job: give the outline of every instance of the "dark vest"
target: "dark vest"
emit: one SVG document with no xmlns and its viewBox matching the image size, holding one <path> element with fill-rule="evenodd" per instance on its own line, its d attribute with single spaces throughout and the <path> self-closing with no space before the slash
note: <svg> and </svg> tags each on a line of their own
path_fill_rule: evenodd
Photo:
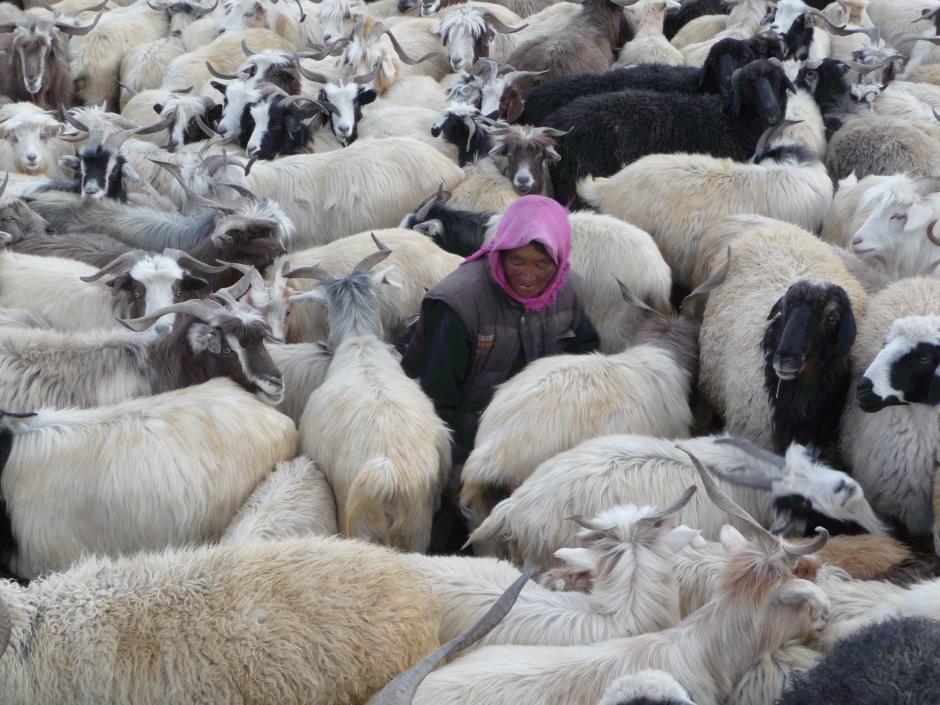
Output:
<svg viewBox="0 0 940 705">
<path fill-rule="evenodd" d="M 460 267 L 427 293 L 426 299 L 441 301 L 454 310 L 475 342 L 471 371 L 464 383 L 460 410 L 460 428 L 456 430 L 459 438 L 472 442 L 481 414 L 492 398 L 496 387 L 509 379 L 521 348 L 527 363 L 540 358 L 565 352 L 566 343 L 573 339 L 583 313 L 579 292 L 578 276 L 569 271 L 566 282 L 553 304 L 539 311 L 526 312 L 521 304 L 509 297 L 492 277 L 486 257 Z M 424 339 L 424 332 L 419 325 L 416 335 Z"/>
</svg>

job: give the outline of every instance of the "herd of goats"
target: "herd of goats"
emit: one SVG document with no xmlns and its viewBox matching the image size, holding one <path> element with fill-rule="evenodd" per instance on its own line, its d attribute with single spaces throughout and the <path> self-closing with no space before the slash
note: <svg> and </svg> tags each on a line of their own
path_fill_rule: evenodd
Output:
<svg viewBox="0 0 940 705">
<path fill-rule="evenodd" d="M 940 703 L 940 50 L 940 0 L 491 0 L 216 0 L 82 1 L 0 3 L 0 699 L 0 705 L 888 705 Z M 526 193 L 547 195 L 569 207 L 573 270 L 582 276 L 586 310 L 601 335 L 600 354 L 543 357 L 498 388 L 460 475 L 473 555 L 427 556 L 433 519 L 450 466 L 450 433 L 393 346 L 412 326 L 425 293 L 491 238 L 506 207 Z"/>
</svg>

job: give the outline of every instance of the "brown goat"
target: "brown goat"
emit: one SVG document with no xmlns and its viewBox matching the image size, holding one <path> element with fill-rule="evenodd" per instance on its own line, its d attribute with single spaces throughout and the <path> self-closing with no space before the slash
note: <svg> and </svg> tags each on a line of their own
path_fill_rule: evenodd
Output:
<svg viewBox="0 0 940 705">
<path fill-rule="evenodd" d="M 566 133 L 552 128 L 497 123 L 490 133 L 494 145 L 489 154 L 504 157 L 499 163 L 501 172 L 512 182 L 513 188 L 519 195 L 536 194 L 551 196 L 551 182 L 548 171 L 548 160 L 557 161 L 560 157 L 555 149 L 556 139 Z"/>
<path fill-rule="evenodd" d="M 619 49 L 631 36 L 630 26 L 621 8 L 634 4 L 639 0 L 585 0 L 579 13 L 564 30 L 553 36 L 534 38 L 519 46 L 506 62 L 518 70 L 545 72 L 538 76 L 529 76 L 519 81 L 518 88 L 524 95 L 537 84 L 557 77 L 591 73 L 603 73 L 610 68 Z"/>
</svg>

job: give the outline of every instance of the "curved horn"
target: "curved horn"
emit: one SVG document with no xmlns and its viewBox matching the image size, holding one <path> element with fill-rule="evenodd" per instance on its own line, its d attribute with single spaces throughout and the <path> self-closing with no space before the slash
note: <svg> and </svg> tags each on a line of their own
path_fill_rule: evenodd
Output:
<svg viewBox="0 0 940 705">
<path fill-rule="evenodd" d="M 251 170 L 254 164 L 258 158 L 257 156 L 252 156 L 243 168 L 246 177 L 250 175 Z"/>
<path fill-rule="evenodd" d="M 415 65 L 427 60 L 435 56 L 437 52 L 429 52 L 416 60 L 409 57 L 403 49 L 391 31 L 381 23 L 377 23 L 376 28 L 381 30 L 377 34 L 373 30 L 373 35 L 377 37 L 383 34 L 387 35 L 396 53 L 401 61 L 409 65 Z"/>
<path fill-rule="evenodd" d="M 12 627 L 10 614 L 7 605 L 1 596 L 0 598 L 0 658 L 2 658 L 11 639 Z"/>
<path fill-rule="evenodd" d="M 63 109 L 63 115 L 64 121 L 76 129 L 83 132 L 90 133 L 90 129 L 84 124 L 79 121 L 75 118 L 70 115 L 69 112 Z"/>
<path fill-rule="evenodd" d="M 934 233 L 934 229 L 937 223 L 935 218 L 929 225 L 927 231 L 927 237 L 929 241 L 935 245 L 940 246 L 940 238 Z"/>
<path fill-rule="evenodd" d="M 17 21 L 9 22 L 0 24 L 0 33 L 8 33 L 16 31 L 19 27 L 26 27 L 29 25 L 22 20 Z"/>
<path fill-rule="evenodd" d="M 248 47 L 245 40 L 243 38 L 240 43 L 241 48 L 246 57 L 250 57 L 255 55 L 255 52 L 251 51 Z"/>
<path fill-rule="evenodd" d="M 521 575 L 498 599 L 483 617 L 482 617 L 467 630 L 433 651 L 422 659 L 412 668 L 398 676 L 385 686 L 375 699 L 372 705 L 411 705 L 418 688 L 424 679 L 442 662 L 456 653 L 480 640 L 496 627 L 511 609 L 521 591 L 531 578 L 533 571 L 529 570 Z"/>
<path fill-rule="evenodd" d="M 756 445 L 748 439 L 736 437 L 724 437 L 715 439 L 715 443 L 719 445 L 729 445 L 743 451 L 757 460 L 782 470 L 786 467 L 786 463 L 785 459 Z"/>
<path fill-rule="evenodd" d="M 117 321 L 130 330 L 141 332 L 147 329 L 160 318 L 166 315 L 177 313 L 189 315 L 211 326 L 217 311 L 212 308 L 220 308 L 220 305 L 214 302 L 210 303 L 206 300 L 191 300 L 172 304 L 157 310 L 149 315 L 132 319 L 126 319 L 116 318 Z"/>
<path fill-rule="evenodd" d="M 174 94 L 181 95 L 190 93 L 193 89 L 193 85 L 187 86 L 189 87 L 178 89 L 172 89 L 170 92 Z"/>
<path fill-rule="evenodd" d="M 482 16 L 486 23 L 498 32 L 506 34 L 516 33 L 529 26 L 527 22 L 517 27 L 511 27 L 504 24 L 494 15 L 489 12 L 484 12 Z"/>
<path fill-rule="evenodd" d="M 371 270 L 374 266 L 383 261 L 391 255 L 392 251 L 379 241 L 374 232 L 370 234 L 373 241 L 378 249 L 378 252 L 370 254 L 354 266 L 351 273 L 367 272 Z"/>
<path fill-rule="evenodd" d="M 328 45 L 327 45 L 318 51 L 298 53 L 297 56 L 301 58 L 311 58 L 317 60 L 321 60 L 332 54 L 339 46 L 344 46 L 352 40 L 347 37 L 340 37 Z"/>
<path fill-rule="evenodd" d="M 744 522 L 756 531 L 759 538 L 764 541 L 770 540 L 775 545 L 779 545 L 779 540 L 724 493 L 698 458 L 689 451 L 677 444 L 678 449 L 687 454 L 700 477 L 707 493 L 712 502 L 720 509 L 726 513 Z"/>
<path fill-rule="evenodd" d="M 831 34 L 842 37 L 857 34 L 864 34 L 868 36 L 871 41 L 872 45 L 877 45 L 880 40 L 880 33 L 878 29 L 874 27 L 860 27 L 853 29 L 847 29 L 846 25 L 839 26 L 834 24 L 825 14 L 814 8 L 809 8 L 807 13 L 815 17 L 822 19 L 828 30 Z"/>
<path fill-rule="evenodd" d="M 415 212 L 415 216 L 418 220 L 422 221 L 426 219 L 431 207 L 438 202 L 445 202 L 450 198 L 451 194 L 443 190 L 444 182 L 442 181 L 436 192 L 425 199 L 418 207 Z"/>
<path fill-rule="evenodd" d="M 3 181 L 0 185 L 0 196 L 2 196 L 5 191 L 9 181 L 9 171 L 7 171 Z"/>
<path fill-rule="evenodd" d="M 194 118 L 198 127 L 206 136 L 210 138 L 217 137 L 218 135 L 203 119 L 201 115 L 197 114 Z"/>
<path fill-rule="evenodd" d="M 215 11 L 219 4 L 219 0 L 215 0 L 212 6 L 207 8 L 195 4 L 189 6 L 189 13 L 198 16 L 204 16 L 210 14 Z"/>
<path fill-rule="evenodd" d="M 763 476 L 755 475 L 742 475 L 723 473 L 715 470 L 716 475 L 727 483 L 739 486 L 747 487 L 769 492 L 773 490 L 774 482 L 772 479 Z"/>
<path fill-rule="evenodd" d="M 788 557 L 795 558 L 812 554 L 818 551 L 824 547 L 828 541 L 829 537 L 829 532 L 823 527 L 818 526 L 815 528 L 816 538 L 809 543 L 804 545 L 792 545 L 781 541 L 784 552 Z"/>
<path fill-rule="evenodd" d="M 132 128 L 134 129 L 122 130 L 112 133 L 103 141 L 102 146 L 113 151 L 115 153 L 119 152 L 124 143 L 130 138 L 136 134 L 140 133 L 144 128 Z"/>
<path fill-rule="evenodd" d="M 225 80 L 234 80 L 240 78 L 235 74 L 226 74 L 216 70 L 211 64 L 211 63 L 206 60 L 205 65 L 209 73 L 214 77 L 218 79 Z"/>
<path fill-rule="evenodd" d="M 565 519 L 573 522 L 583 529 L 603 533 L 611 531 L 616 527 L 612 526 L 602 526 L 598 524 L 592 519 L 583 517 L 582 515 L 573 515 L 565 518 Z"/>
<path fill-rule="evenodd" d="M 330 279 L 333 275 L 321 267 L 315 265 L 308 267 L 300 267 L 291 270 L 284 275 L 284 279 Z"/>
<path fill-rule="evenodd" d="M 237 300 L 246 293 L 249 289 L 254 288 L 260 290 L 266 289 L 266 284 L 260 272 L 254 266 L 215 260 L 227 266 L 240 271 L 243 275 L 235 284 L 215 292 L 217 294 L 226 294 Z"/>
<path fill-rule="evenodd" d="M 165 129 L 168 129 L 172 121 L 168 116 L 150 125 L 136 128 L 136 132 L 139 134 L 152 134 Z"/>
<path fill-rule="evenodd" d="M 139 261 L 148 255 L 142 250 L 138 249 L 123 253 L 93 274 L 80 277 L 81 281 L 88 283 L 96 281 L 104 276 L 108 274 L 120 272 L 130 268 Z"/>
<path fill-rule="evenodd" d="M 210 273 L 218 273 L 227 270 L 231 265 L 224 263 L 220 266 L 215 266 L 207 264 L 196 259 L 189 254 L 181 250 L 170 248 L 165 248 L 162 254 L 173 259 L 180 264 L 185 264 L 188 268 Z"/>
<path fill-rule="evenodd" d="M 627 7 L 635 4 L 640 0 L 610 0 L 612 3 L 621 7 Z"/>
<path fill-rule="evenodd" d="M 238 184 L 227 181 L 218 181 L 219 185 L 230 189 L 234 191 L 244 198 L 254 201 L 258 201 L 258 197 L 251 191 L 249 189 Z"/>
<path fill-rule="evenodd" d="M 326 84 L 330 82 L 330 78 L 323 74 L 305 69 L 302 65 L 298 63 L 298 67 L 301 75 L 311 81 L 319 83 Z"/>
<path fill-rule="evenodd" d="M 103 13 L 99 13 L 95 18 L 90 25 L 82 26 L 73 26 L 66 23 L 56 22 L 55 25 L 60 32 L 74 36 L 82 36 L 86 35 L 95 28 L 103 15 Z"/>
<path fill-rule="evenodd" d="M 625 285 L 616 275 L 613 275 L 620 289 L 623 300 L 627 303 L 639 309 L 656 315 L 662 318 L 666 318 L 665 315 L 649 306 L 635 295 L 630 288 Z"/>
<path fill-rule="evenodd" d="M 653 523 L 663 519 L 679 511 L 686 506 L 698 489 L 696 485 L 691 485 L 685 491 L 674 503 L 655 512 L 645 517 L 641 521 L 647 523 Z"/>
<path fill-rule="evenodd" d="M 148 0 L 147 4 L 153 11 L 158 12 L 162 12 L 166 11 L 166 7 L 160 5 L 156 5 Z"/>
<path fill-rule="evenodd" d="M 360 76 L 354 76 L 353 81 L 360 85 L 365 85 L 375 80 L 379 73 L 381 68 L 381 62 L 376 62 L 376 63 L 372 70 L 367 74 Z"/>
<path fill-rule="evenodd" d="M 138 92 L 126 85 L 120 81 L 117 81 L 118 86 L 124 90 L 128 93 L 130 97 L 134 97 Z"/>
</svg>

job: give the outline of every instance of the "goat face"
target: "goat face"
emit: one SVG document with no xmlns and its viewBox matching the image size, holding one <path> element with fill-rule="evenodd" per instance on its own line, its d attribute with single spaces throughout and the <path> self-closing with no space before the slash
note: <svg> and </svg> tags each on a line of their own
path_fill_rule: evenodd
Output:
<svg viewBox="0 0 940 705">
<path fill-rule="evenodd" d="M 160 309 L 182 301 L 204 297 L 207 292 L 207 280 L 194 276 L 183 270 L 174 259 L 161 255 L 151 255 L 140 260 L 128 271 L 107 282 L 112 291 L 114 309 L 123 318 L 134 318 L 147 315 Z M 168 315 L 159 320 L 153 328 L 160 334 L 167 333 L 173 324 L 175 315 Z"/>
<path fill-rule="evenodd" d="M 783 66 L 777 59 L 754 61 L 742 68 L 735 71 L 731 79 L 731 115 L 735 120 L 757 115 L 766 128 L 779 124 L 786 112 L 788 91 L 796 93 L 796 87 L 786 75 Z"/>
<path fill-rule="evenodd" d="M 297 154 L 305 148 L 311 137 L 310 128 L 304 123 L 305 119 L 311 117 L 310 111 L 293 104 L 284 103 L 280 96 L 273 96 L 267 100 L 252 106 L 251 113 L 254 123 L 254 129 L 247 143 L 246 152 L 252 157 L 269 161 L 278 155 L 290 155 Z"/>
<path fill-rule="evenodd" d="M 18 242 L 53 233 L 53 229 L 48 222 L 19 199 L 11 200 L 6 200 L 0 207 L 0 230 L 12 236 L 12 243 Z"/>
<path fill-rule="evenodd" d="M 809 58 L 810 49 L 813 42 L 815 28 L 813 15 L 807 14 L 799 15 L 783 36 L 786 47 L 786 58 L 804 61 Z"/>
<path fill-rule="evenodd" d="M 171 152 L 181 145 L 203 140 L 206 136 L 197 123 L 197 117 L 207 125 L 211 125 L 213 121 L 218 121 L 222 113 L 222 106 L 215 105 L 210 99 L 199 96 L 173 96 L 164 104 L 157 103 L 153 105 L 153 109 L 166 123 L 168 138 L 166 149 Z"/>
<path fill-rule="evenodd" d="M 792 381 L 805 372 L 809 375 L 821 374 L 823 368 L 832 360 L 844 358 L 855 341 L 856 325 L 850 301 L 842 288 L 829 283 L 804 280 L 790 286 L 785 295 L 774 304 L 767 319 L 770 323 L 765 334 L 762 347 L 779 381 Z"/>
<path fill-rule="evenodd" d="M 106 197 L 121 200 L 126 200 L 124 177 L 136 181 L 140 178 L 122 155 L 116 154 L 100 145 L 93 145 L 83 149 L 77 157 L 65 156 L 60 159 L 61 166 L 79 172 L 79 192 L 83 200 L 97 200 Z"/>
<path fill-rule="evenodd" d="M 216 130 L 221 137 L 227 140 L 238 140 L 243 147 L 247 144 L 247 140 L 254 126 L 251 121 L 250 110 L 251 106 L 261 101 L 262 96 L 259 90 L 249 82 L 243 81 L 234 81 L 226 85 L 212 80 L 211 85 L 224 95 L 222 111 Z"/>
<path fill-rule="evenodd" d="M 449 62 L 452 72 L 470 71 L 478 58 L 488 56 L 490 42 L 495 35 L 480 10 L 470 7 L 462 7 L 442 20 L 438 33 L 443 44 L 448 50 Z"/>
<path fill-rule="evenodd" d="M 545 188 L 548 184 L 546 159 L 557 161 L 561 158 L 555 150 L 554 135 L 563 134 L 549 128 L 535 128 L 515 126 L 501 132 L 498 137 L 493 136 L 498 142 L 490 152 L 491 155 L 505 155 L 505 168 L 501 169 L 506 177 L 510 179 L 516 192 L 521 195 L 545 193 Z"/>
<path fill-rule="evenodd" d="M 259 0 L 241 0 L 232 5 L 220 25 L 219 34 L 251 28 L 269 28 L 269 9 L 267 5 Z"/>
<path fill-rule="evenodd" d="M 443 0 L 421 0 L 419 12 L 422 17 L 428 17 L 437 13 L 444 5 Z"/>
<path fill-rule="evenodd" d="M 851 88 L 845 77 L 852 67 L 840 61 L 833 59 L 825 59 L 818 62 L 808 62 L 797 74 L 796 83 L 797 87 L 807 90 L 813 95 L 816 102 L 824 112 L 830 107 L 849 96 L 851 92 Z"/>
<path fill-rule="evenodd" d="M 46 173 L 48 165 L 47 141 L 60 133 L 62 126 L 44 112 L 39 112 L 19 119 L 15 117 L 0 123 L 0 136 L 10 144 L 17 169 L 22 173 L 31 174 L 41 174 Z"/>
<path fill-rule="evenodd" d="M 319 13 L 323 39 L 326 44 L 330 44 L 342 37 L 347 36 L 353 28 L 354 17 L 350 0 L 325 0 L 320 4 Z"/>
<path fill-rule="evenodd" d="M 358 138 L 358 124 L 362 117 L 362 106 L 372 103 L 378 96 L 375 90 L 353 82 L 340 81 L 327 83 L 319 92 L 319 101 L 330 108 L 329 118 L 332 132 L 346 147 Z"/>
<path fill-rule="evenodd" d="M 34 96 L 42 92 L 47 66 L 56 51 L 62 52 L 61 46 L 57 48 L 51 29 L 47 29 L 34 25 L 32 29 L 22 28 L 17 29 L 10 50 L 13 54 L 14 70 L 28 93 Z"/>
<path fill-rule="evenodd" d="M 857 397 L 862 411 L 874 413 L 888 406 L 921 403 L 936 406 L 940 403 L 940 317 L 914 316 L 895 321 L 885 341 L 885 345 L 865 372 L 857 387 Z"/>
</svg>

